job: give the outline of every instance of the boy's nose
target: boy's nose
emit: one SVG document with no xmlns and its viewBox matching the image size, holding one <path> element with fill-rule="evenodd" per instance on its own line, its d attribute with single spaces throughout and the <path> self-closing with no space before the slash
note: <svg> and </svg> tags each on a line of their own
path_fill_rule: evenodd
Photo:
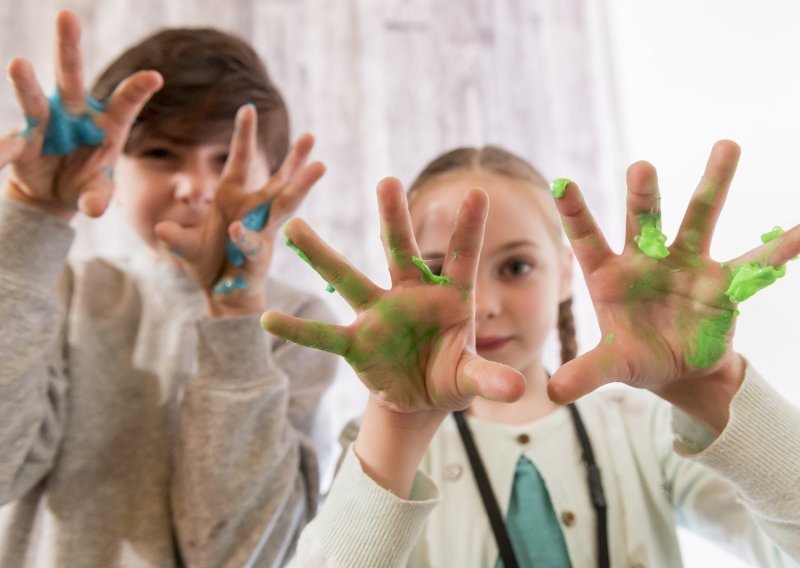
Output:
<svg viewBox="0 0 800 568">
<path fill-rule="evenodd" d="M 207 206 L 212 202 L 218 183 L 216 176 L 210 175 L 206 172 L 201 172 L 188 171 L 180 173 L 176 182 L 175 195 L 177 199 L 189 205 L 196 205 Z"/>
</svg>

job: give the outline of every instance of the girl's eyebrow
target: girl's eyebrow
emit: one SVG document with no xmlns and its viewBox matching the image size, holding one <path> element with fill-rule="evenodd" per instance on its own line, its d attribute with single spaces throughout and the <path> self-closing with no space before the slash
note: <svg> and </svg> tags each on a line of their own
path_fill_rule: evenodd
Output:
<svg viewBox="0 0 800 568">
<path fill-rule="evenodd" d="M 539 249 L 539 244 L 533 241 L 529 240 L 519 240 L 506 243 L 496 249 L 499 253 L 500 252 L 525 246 L 532 246 Z"/>
</svg>

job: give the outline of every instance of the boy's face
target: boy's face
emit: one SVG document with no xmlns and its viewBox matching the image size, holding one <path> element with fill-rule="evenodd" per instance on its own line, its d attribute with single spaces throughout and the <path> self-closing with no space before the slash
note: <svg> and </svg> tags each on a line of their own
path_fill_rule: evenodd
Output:
<svg viewBox="0 0 800 568">
<path fill-rule="evenodd" d="M 161 221 L 174 221 L 184 227 L 192 227 L 201 224 L 213 203 L 228 153 L 231 132 L 214 141 L 195 145 L 182 145 L 160 137 L 146 137 L 132 153 L 121 155 L 115 169 L 115 198 L 124 211 L 129 223 L 145 242 L 160 258 L 171 259 L 172 255 L 165 245 L 155 237 L 154 228 Z M 269 169 L 264 152 L 255 152 L 253 160 L 251 178 L 254 190 L 263 186 L 269 176 Z"/>
</svg>

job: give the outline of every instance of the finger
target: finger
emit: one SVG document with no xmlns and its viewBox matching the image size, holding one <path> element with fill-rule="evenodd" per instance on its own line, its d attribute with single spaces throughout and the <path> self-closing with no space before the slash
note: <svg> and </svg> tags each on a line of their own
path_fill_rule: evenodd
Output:
<svg viewBox="0 0 800 568">
<path fill-rule="evenodd" d="M 257 143 L 256 138 L 256 113 L 255 106 L 250 103 L 239 108 L 236 115 L 234 133 L 225 165 L 222 174 L 223 178 L 239 186 L 245 186 L 248 180 L 252 158 L 256 150 Z"/>
<path fill-rule="evenodd" d="M 566 404 L 572 402 L 604 385 L 612 382 L 624 380 L 627 376 L 627 371 L 624 364 L 612 350 L 603 344 L 560 367 L 553 375 L 548 383 L 548 395 L 551 400 L 559 404 Z"/>
<path fill-rule="evenodd" d="M 94 218 L 100 217 L 106 210 L 111 200 L 113 193 L 113 183 L 111 177 L 107 172 L 111 171 L 110 167 L 103 167 L 101 172 L 86 186 L 82 188 L 81 193 L 78 199 L 78 209 L 87 216 Z"/>
<path fill-rule="evenodd" d="M 416 242 L 408 209 L 408 204 L 404 189 L 400 181 L 395 178 L 385 178 L 378 183 L 377 194 L 381 227 L 381 240 L 385 251 L 392 283 L 396 285 L 403 281 L 419 279 L 419 270 L 412 262 L 412 257 L 419 257 L 420 253 Z"/>
<path fill-rule="evenodd" d="M 575 255 L 585 274 L 589 274 L 611 257 L 613 253 L 589 210 L 577 185 L 573 182 L 569 181 L 564 188 L 563 196 L 555 200 L 564 228 L 573 248 Z"/>
<path fill-rule="evenodd" d="M 383 291 L 364 275 L 354 267 L 342 256 L 326 244 L 313 230 L 309 225 L 300 219 L 292 219 L 286 226 L 284 231 L 287 238 L 287 244 L 297 252 L 299 256 L 317 271 L 356 311 L 360 311 L 372 305 L 380 296 Z"/>
<path fill-rule="evenodd" d="M 140 71 L 123 80 L 115 89 L 111 96 L 105 113 L 96 117 L 96 119 L 113 140 L 112 147 L 118 151 L 123 147 L 127 139 L 131 126 L 147 101 L 163 86 L 163 77 L 155 71 Z"/>
<path fill-rule="evenodd" d="M 271 232 L 283 225 L 286 221 L 297 209 L 310 190 L 325 173 L 325 166 L 318 161 L 305 167 L 299 172 L 293 176 L 289 183 L 276 194 L 270 196 L 273 200 L 267 226 L 267 230 Z M 268 182 L 267 188 L 255 194 L 256 199 L 268 199 L 271 192 Z"/>
<path fill-rule="evenodd" d="M 465 397 L 477 396 L 492 401 L 509 403 L 518 400 L 524 394 L 526 386 L 524 376 L 518 371 L 508 366 L 487 360 L 477 356 L 464 356 L 459 362 L 457 373 L 457 383 L 459 392 Z"/>
<path fill-rule="evenodd" d="M 84 87 L 82 56 L 79 45 L 81 33 L 79 18 L 72 12 L 65 10 L 58 13 L 56 20 L 56 34 L 57 38 L 56 55 L 56 80 L 59 94 L 66 109 L 72 114 L 79 114 L 87 111 Z"/>
<path fill-rule="evenodd" d="M 305 320 L 277 312 L 268 311 L 261 316 L 261 326 L 270 333 L 297 344 L 333 353 L 344 357 L 349 351 L 351 343 L 349 328 L 322 322 Z"/>
<path fill-rule="evenodd" d="M 8 66 L 8 75 L 13 85 L 16 98 L 27 120 L 31 119 L 44 126 L 49 116 L 49 102 L 40 85 L 30 62 L 22 58 L 14 58 Z M 43 137 L 44 129 L 39 129 Z"/>
<path fill-rule="evenodd" d="M 24 150 L 26 145 L 26 138 L 17 131 L 11 131 L 0 140 L 0 171 L 8 164 L 17 159 Z"/>
<path fill-rule="evenodd" d="M 713 234 L 720 214 L 725 202 L 730 185 L 736 170 L 740 154 L 740 147 L 730 140 L 723 140 L 716 143 L 712 149 L 702 178 L 690 201 L 673 245 L 696 254 L 708 254 Z"/>
<path fill-rule="evenodd" d="M 473 289 L 478 268 L 489 204 L 486 192 L 481 189 L 473 189 L 466 194 L 461 204 L 455 227 L 443 265 L 442 274 L 448 276 L 459 289 Z"/>
<path fill-rule="evenodd" d="M 315 143 L 314 137 L 307 133 L 302 135 L 294 145 L 293 145 L 281 164 L 280 167 L 273 177 L 277 183 L 282 184 L 288 183 L 297 172 L 305 163 Z"/>
<path fill-rule="evenodd" d="M 769 266 L 778 267 L 793 259 L 800 254 L 800 224 L 791 229 L 766 242 L 759 246 L 729 262 L 732 268 L 735 268 L 750 263 L 754 263 L 764 266 Z"/>
<path fill-rule="evenodd" d="M 231 239 L 243 256 L 243 260 L 252 262 L 256 262 L 264 257 L 267 253 L 261 234 L 255 231 L 249 230 L 241 221 L 236 221 L 229 226 L 229 235 Z"/>
<path fill-rule="evenodd" d="M 627 175 L 627 207 L 625 248 L 635 247 L 649 256 L 659 259 L 664 258 L 669 254 L 665 243 L 666 239 L 661 229 L 660 195 L 656 171 L 652 165 L 643 161 L 635 163 L 628 168 Z"/>
</svg>

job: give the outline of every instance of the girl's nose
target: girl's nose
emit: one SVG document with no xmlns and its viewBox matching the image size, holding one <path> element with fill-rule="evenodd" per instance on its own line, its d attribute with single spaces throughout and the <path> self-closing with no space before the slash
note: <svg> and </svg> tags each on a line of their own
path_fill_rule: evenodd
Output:
<svg viewBox="0 0 800 568">
<path fill-rule="evenodd" d="M 480 320 L 491 319 L 499 315 L 501 302 L 496 289 L 489 283 L 476 281 L 475 288 L 475 298 L 476 320 Z"/>
</svg>

